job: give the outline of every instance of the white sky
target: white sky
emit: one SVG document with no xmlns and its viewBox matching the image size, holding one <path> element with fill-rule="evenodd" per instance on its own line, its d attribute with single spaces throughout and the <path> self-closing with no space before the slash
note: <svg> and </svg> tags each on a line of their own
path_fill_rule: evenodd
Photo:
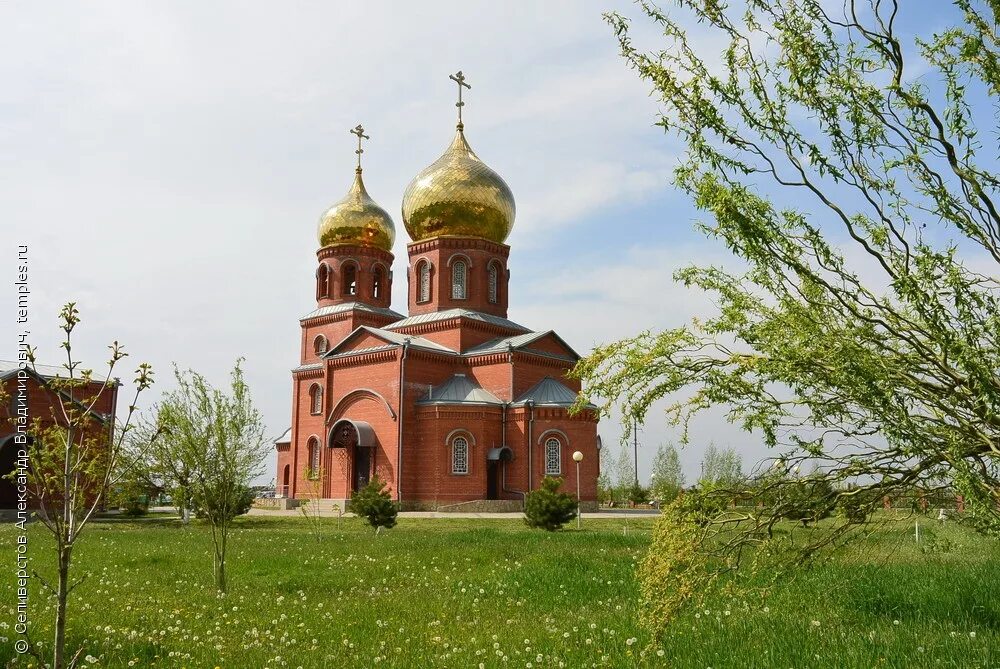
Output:
<svg viewBox="0 0 1000 669">
<path fill-rule="evenodd" d="M 676 326 L 713 309 L 705 297 L 672 284 L 672 271 L 691 262 L 724 262 L 726 253 L 691 234 L 692 209 L 668 184 L 676 147 L 654 125 L 656 106 L 645 85 L 625 66 L 601 13 L 616 3 L 606 2 L 494 3 L 180 2 L 6 3 L 0 6 L 0 187 L 6 276 L 13 275 L 15 244 L 30 245 L 31 329 L 43 362 L 59 362 L 55 316 L 61 303 L 75 299 L 84 317 L 78 340 L 80 356 L 96 366 L 113 338 L 124 342 L 135 362 L 153 362 L 161 390 L 171 387 L 171 363 L 198 369 L 221 385 L 236 356 L 243 356 L 256 400 L 275 436 L 290 423 L 290 369 L 298 360 L 298 318 L 312 308 L 318 214 L 344 194 L 352 178 L 354 138 L 346 131 L 361 121 L 372 138 L 365 152 L 366 183 L 372 196 L 396 218 L 395 309 L 405 311 L 405 233 L 398 213 L 402 192 L 410 178 L 442 152 L 453 135 L 455 89 L 447 74 L 463 68 L 472 85 L 465 110 L 468 138 L 479 155 L 509 181 L 519 211 L 511 239 L 511 318 L 537 330 L 555 329 L 584 355 L 593 345 L 648 329 Z M 681 454 L 690 479 L 696 476 L 703 447 L 710 441 L 739 447 L 748 463 L 762 453 L 751 438 L 711 416 L 699 423 L 697 442 Z M 656 444 L 676 434 L 654 414 L 643 432 L 640 471 L 645 476 Z M 606 445 L 618 452 L 619 425 L 607 420 L 600 428 Z M 4 324 L 13 322 L 15 294 L 6 289 L 0 298 Z M 15 357 L 14 328 L 5 326 L 0 358 Z"/>
</svg>

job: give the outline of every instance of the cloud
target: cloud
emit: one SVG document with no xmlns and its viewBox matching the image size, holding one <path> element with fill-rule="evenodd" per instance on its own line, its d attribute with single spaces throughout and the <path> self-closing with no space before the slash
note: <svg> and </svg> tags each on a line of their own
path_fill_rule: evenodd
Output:
<svg viewBox="0 0 1000 669">
<path fill-rule="evenodd" d="M 511 316 L 536 328 L 554 328 L 580 351 L 643 329 L 678 325 L 713 307 L 705 295 L 673 285 L 672 271 L 692 260 L 725 263 L 725 252 L 685 240 L 672 221 L 687 212 L 667 186 L 678 148 L 654 123 L 658 105 L 645 84 L 622 62 L 614 36 L 600 17 L 608 2 L 495 3 L 298 3 L 280 7 L 260 2 L 89 3 L 77 4 L 0 3 L 0 199 L 4 204 L 5 240 L 31 246 L 32 335 L 46 361 L 59 355 L 55 316 L 61 303 L 75 298 L 83 315 L 77 351 L 92 366 L 106 357 L 106 345 L 118 338 L 132 354 L 129 365 L 148 359 L 158 370 L 157 392 L 171 387 L 171 362 L 200 370 L 220 384 L 237 356 L 245 356 L 248 377 L 272 434 L 283 432 L 290 420 L 290 369 L 298 359 L 298 318 L 312 308 L 317 218 L 347 191 L 353 173 L 354 143 L 347 130 L 362 121 L 372 138 L 365 150 L 365 181 L 373 197 L 397 218 L 394 308 L 405 312 L 405 232 L 397 212 L 408 180 L 443 152 L 453 133 L 455 90 L 446 75 L 462 67 L 472 82 L 465 109 L 469 139 L 478 154 L 510 183 L 518 203 L 518 218 L 512 238 Z M 657 46 L 663 38 L 648 21 L 637 20 L 637 43 Z M 719 422 L 704 428 L 721 442 L 741 438 Z M 14 314 L 13 293 L 1 291 L 0 314 Z M 12 357 L 16 341 L 7 338 L 0 356 Z M 649 424 L 648 441 L 667 437 Z M 631 4 L 622 1 L 620 11 L 636 14 Z"/>
</svg>

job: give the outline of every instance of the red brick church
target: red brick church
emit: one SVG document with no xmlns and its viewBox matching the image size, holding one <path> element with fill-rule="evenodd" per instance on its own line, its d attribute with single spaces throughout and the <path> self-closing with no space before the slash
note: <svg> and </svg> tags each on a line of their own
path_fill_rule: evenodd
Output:
<svg viewBox="0 0 1000 669">
<path fill-rule="evenodd" d="M 320 217 L 314 310 L 301 318 L 301 357 L 293 375 L 292 428 L 276 442 L 278 495 L 344 500 L 376 474 L 389 485 L 393 496 L 406 508 L 433 508 L 474 500 L 521 500 L 546 475 L 563 475 L 568 492 L 577 490 L 574 450 L 584 454 L 580 469 L 582 500 L 595 501 L 599 467 L 596 411 L 568 413 L 581 387 L 565 376 L 579 357 L 554 331 L 531 329 L 508 319 L 509 248 L 505 243 L 515 221 L 515 200 L 506 182 L 475 155 L 464 134 L 460 98 L 457 131 L 447 151 L 414 178 L 403 194 L 402 220 L 410 239 L 405 277 L 408 288 L 407 317 L 391 309 L 395 227 L 390 215 L 370 198 L 363 184 L 361 162 L 363 128 L 358 127 L 358 165 L 350 191 Z"/>
</svg>

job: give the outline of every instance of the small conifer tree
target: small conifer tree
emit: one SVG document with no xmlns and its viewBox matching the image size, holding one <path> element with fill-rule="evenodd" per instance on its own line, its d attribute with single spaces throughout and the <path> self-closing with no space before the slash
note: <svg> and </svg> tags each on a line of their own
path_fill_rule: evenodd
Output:
<svg viewBox="0 0 1000 669">
<path fill-rule="evenodd" d="M 376 475 L 371 480 L 365 487 L 352 493 L 350 509 L 357 515 L 366 518 L 368 524 L 374 528 L 382 527 L 389 529 L 396 525 L 398 510 L 386 488 L 387 484 Z"/>
<path fill-rule="evenodd" d="M 564 480 L 560 477 L 551 477 L 547 476 L 542 479 L 540 488 L 527 495 L 525 505 L 525 522 L 529 527 L 540 528 L 550 531 L 556 531 L 577 516 L 577 501 L 573 495 L 558 492 Z"/>
</svg>

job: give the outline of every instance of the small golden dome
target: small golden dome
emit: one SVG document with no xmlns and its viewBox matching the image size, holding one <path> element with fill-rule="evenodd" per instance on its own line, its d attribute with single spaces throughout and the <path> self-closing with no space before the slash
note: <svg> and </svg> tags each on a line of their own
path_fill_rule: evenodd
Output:
<svg viewBox="0 0 1000 669">
<path fill-rule="evenodd" d="M 363 183 L 361 169 L 357 168 L 354 182 L 347 195 L 324 212 L 319 221 L 318 234 L 321 247 L 348 245 L 369 246 L 391 251 L 395 236 L 395 226 L 389 214 L 374 202 L 367 192 Z"/>
<path fill-rule="evenodd" d="M 404 225 L 413 242 L 441 236 L 461 236 L 481 238 L 500 243 L 504 243 L 512 228 L 515 216 L 515 204 L 512 192 L 504 180 L 478 158 L 467 142 L 460 122 L 454 140 L 442 156 L 418 174 L 410 183 L 404 193 L 402 208 Z"/>
</svg>

